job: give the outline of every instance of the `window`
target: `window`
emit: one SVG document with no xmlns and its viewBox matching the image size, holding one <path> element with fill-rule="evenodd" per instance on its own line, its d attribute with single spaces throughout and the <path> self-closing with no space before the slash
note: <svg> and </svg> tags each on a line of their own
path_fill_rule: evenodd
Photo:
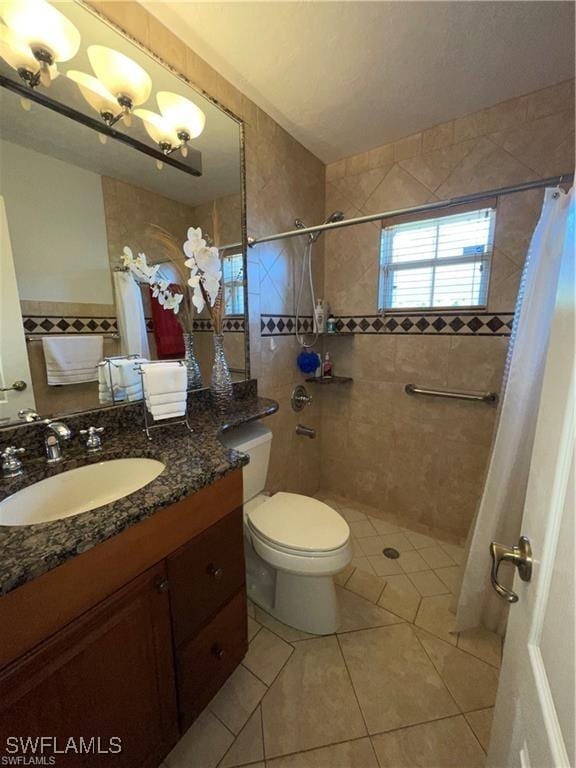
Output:
<svg viewBox="0 0 576 768">
<path fill-rule="evenodd" d="M 487 300 L 495 218 L 495 205 L 473 210 L 469 208 L 445 215 L 435 214 L 427 218 L 399 218 L 396 222 L 384 224 L 381 235 L 379 297 L 379 310 L 471 307 L 486 306 Z"/>
<path fill-rule="evenodd" d="M 224 256 L 222 260 L 223 268 L 223 279 L 225 302 L 225 316 L 238 315 L 244 316 L 244 279 L 243 254 L 234 254 L 229 256 Z"/>
</svg>

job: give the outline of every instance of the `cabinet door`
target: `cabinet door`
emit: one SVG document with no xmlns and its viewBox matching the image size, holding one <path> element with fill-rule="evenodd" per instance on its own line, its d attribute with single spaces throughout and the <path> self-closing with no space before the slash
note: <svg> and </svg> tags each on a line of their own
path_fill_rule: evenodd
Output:
<svg viewBox="0 0 576 768">
<path fill-rule="evenodd" d="M 56 737 L 58 747 L 67 753 L 57 755 L 54 764 L 60 767 L 156 768 L 178 737 L 169 605 L 164 566 L 159 564 L 0 673 L 0 759 L 14 747 L 14 741 L 6 742 L 7 737 Z M 43 753 L 37 748 L 36 755 L 53 756 L 52 745 L 45 743 Z M 121 742 L 121 752 L 113 754 L 118 746 Z M 78 754 L 78 750 L 87 750 L 89 754 Z"/>
<path fill-rule="evenodd" d="M 173 621 L 174 641 L 177 648 L 191 639 L 198 631 L 245 583 L 245 566 L 244 562 L 242 509 L 237 509 L 169 556 L 167 563 Z"/>
</svg>

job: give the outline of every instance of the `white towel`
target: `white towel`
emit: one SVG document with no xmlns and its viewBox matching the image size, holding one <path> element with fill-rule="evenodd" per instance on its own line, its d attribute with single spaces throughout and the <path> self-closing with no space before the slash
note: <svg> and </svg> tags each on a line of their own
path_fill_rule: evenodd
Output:
<svg viewBox="0 0 576 768">
<path fill-rule="evenodd" d="M 99 385 L 99 396 L 101 402 L 122 401 L 135 401 L 143 399 L 143 392 L 141 376 L 136 366 L 141 363 L 149 361 L 145 358 L 132 358 L 130 359 L 116 359 L 109 362 L 104 362 L 98 367 Z"/>
<path fill-rule="evenodd" d="M 165 419 L 184 415 L 186 411 L 187 381 L 186 367 L 176 362 L 164 363 L 142 364 L 143 381 L 146 405 L 154 420 Z M 162 398 L 161 402 L 156 398 Z"/>
<path fill-rule="evenodd" d="M 42 340 L 47 374 L 48 385 L 66 385 L 97 381 L 99 381 L 98 366 L 103 356 L 103 337 L 99 335 L 79 335 L 55 336 L 43 336 Z"/>
</svg>

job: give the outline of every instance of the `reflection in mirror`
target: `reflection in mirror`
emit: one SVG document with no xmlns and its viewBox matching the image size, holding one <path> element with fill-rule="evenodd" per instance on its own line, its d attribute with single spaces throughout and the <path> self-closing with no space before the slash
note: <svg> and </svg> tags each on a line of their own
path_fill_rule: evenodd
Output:
<svg viewBox="0 0 576 768">
<path fill-rule="evenodd" d="M 158 275 L 174 296 L 189 291 L 183 246 L 190 228 L 201 228 L 208 243 L 219 249 L 224 283 L 225 313 L 223 322 L 225 354 L 234 380 L 247 378 L 242 182 L 240 124 L 83 6 L 73 3 L 58 6 L 79 32 L 81 40 L 77 53 L 59 67 L 60 77 L 42 75 L 32 89 L 6 58 L 0 58 L 0 266 L 2 275 L 0 317 L 0 388 L 7 388 L 20 379 L 26 382 L 26 390 L 0 392 L 0 424 L 18 420 L 18 411 L 29 408 L 45 417 L 96 408 L 119 401 L 139 400 L 142 387 L 130 364 L 116 361 L 128 355 L 152 359 L 183 359 L 193 350 L 200 369 L 188 384 L 208 386 L 214 355 L 212 324 L 208 310 L 198 312 L 188 300 L 176 314 L 154 287 L 139 279 L 123 263 L 124 248 L 145 256 L 149 265 L 159 265 Z M 95 95 L 93 79 L 107 77 L 105 48 L 128 57 L 149 79 L 151 87 L 141 78 L 130 105 L 109 95 L 116 86 L 107 79 L 107 97 Z M 162 232 L 179 248 L 179 264 L 157 232 Z M 115 358 L 114 376 L 101 361 Z"/>
</svg>

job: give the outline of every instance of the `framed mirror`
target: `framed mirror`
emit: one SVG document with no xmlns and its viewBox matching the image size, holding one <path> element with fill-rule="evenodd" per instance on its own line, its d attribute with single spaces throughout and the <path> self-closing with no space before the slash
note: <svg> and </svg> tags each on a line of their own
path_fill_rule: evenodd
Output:
<svg viewBox="0 0 576 768">
<path fill-rule="evenodd" d="M 136 400 L 142 395 L 132 380 L 117 373 L 124 359 L 183 359 L 194 353 L 201 370 L 193 385 L 209 386 L 213 355 L 213 324 L 206 308 L 201 313 L 191 304 L 183 246 L 190 230 L 200 228 L 208 246 L 217 248 L 222 270 L 224 349 L 234 381 L 249 378 L 242 123 L 199 92 L 183 78 L 80 2 L 53 5 L 42 2 L 48 13 L 58 13 L 45 26 L 53 34 L 54 25 L 62 38 L 46 41 L 51 60 L 26 42 L 27 18 L 3 14 L 0 32 L 0 387 L 0 425 L 22 420 L 30 410 L 51 417 Z M 147 265 L 158 267 L 153 285 L 127 264 L 126 252 L 145 255 Z M 187 296 L 177 309 L 165 297 Z"/>
</svg>

